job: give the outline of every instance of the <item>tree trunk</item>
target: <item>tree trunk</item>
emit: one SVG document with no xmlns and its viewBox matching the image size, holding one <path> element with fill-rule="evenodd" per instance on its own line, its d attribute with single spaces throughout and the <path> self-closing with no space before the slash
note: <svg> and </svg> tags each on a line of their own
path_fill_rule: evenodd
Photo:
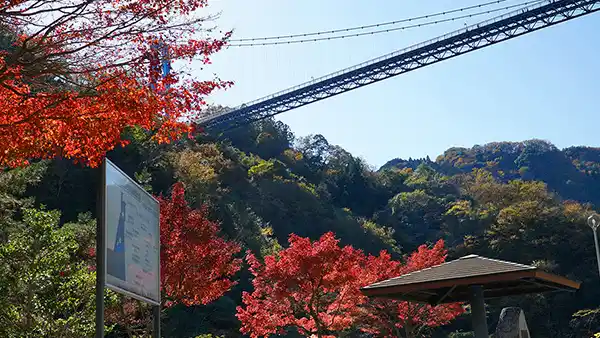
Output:
<svg viewBox="0 0 600 338">
<path fill-rule="evenodd" d="M 410 320 L 407 320 L 405 323 L 405 327 L 406 337 L 409 338 L 415 338 L 414 332 L 414 328 Z"/>
<path fill-rule="evenodd" d="M 317 329 L 317 336 L 318 338 L 322 338 L 323 337 L 322 328 L 319 322 L 317 321 L 315 322 Z"/>
<path fill-rule="evenodd" d="M 397 337 L 402 337 L 400 328 L 399 328 L 394 325 L 392 329 L 392 331 L 396 336 Z"/>
</svg>

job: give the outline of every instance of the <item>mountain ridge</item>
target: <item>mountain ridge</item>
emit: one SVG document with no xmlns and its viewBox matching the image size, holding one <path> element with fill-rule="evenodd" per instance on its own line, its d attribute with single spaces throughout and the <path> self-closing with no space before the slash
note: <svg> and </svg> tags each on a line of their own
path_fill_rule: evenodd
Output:
<svg viewBox="0 0 600 338">
<path fill-rule="evenodd" d="M 475 145 L 469 148 L 465 147 L 450 147 L 433 162 L 428 157 L 420 159 L 410 159 L 406 160 L 399 158 L 392 159 L 379 168 L 378 171 L 386 170 L 394 168 L 399 169 L 409 168 L 416 169 L 421 163 L 432 167 L 447 175 L 453 175 L 470 172 L 474 169 L 484 168 L 492 172 L 494 176 L 505 182 L 513 179 L 534 180 L 545 182 L 550 189 L 566 199 L 571 199 L 600 206 L 600 196 L 596 196 L 600 188 L 600 148 L 587 146 L 572 146 L 560 149 L 548 141 L 537 139 L 532 139 L 518 142 L 493 142 L 482 145 Z"/>
</svg>

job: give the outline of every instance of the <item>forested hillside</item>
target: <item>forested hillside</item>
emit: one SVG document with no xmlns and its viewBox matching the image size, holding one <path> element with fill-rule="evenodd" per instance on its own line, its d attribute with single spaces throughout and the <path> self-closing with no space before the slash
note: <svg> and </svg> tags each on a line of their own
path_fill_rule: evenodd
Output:
<svg viewBox="0 0 600 338">
<path fill-rule="evenodd" d="M 221 235 L 241 246 L 239 257 L 248 249 L 259 259 L 287 247 L 290 233 L 315 240 L 332 231 L 341 241 L 374 256 L 384 249 L 400 260 L 423 244 L 432 245 L 440 239 L 445 241 L 451 259 L 471 253 L 540 266 L 549 271 L 583 282 L 582 290 L 576 294 L 549 294 L 489 301 L 489 323 L 496 323 L 502 306 L 521 306 L 525 311 L 533 337 L 589 337 L 591 333 L 600 331 L 600 321 L 595 319 L 600 295 L 592 235 L 584 220 L 600 201 L 600 149 L 577 147 L 560 150 L 546 142 L 534 140 L 520 143 L 496 143 L 470 148 L 451 148 L 434 160 L 392 160 L 377 171 L 339 146 L 329 144 L 323 136 L 296 137 L 282 122 L 267 120 L 247 127 L 216 135 L 199 133 L 171 145 L 158 145 L 141 129 L 131 129 L 125 134 L 131 145 L 111 151 L 108 157 L 153 194 L 168 196 L 174 183 L 182 181 L 188 203 L 193 208 L 205 208 L 209 218 L 220 224 Z M 74 228 L 78 243 L 93 241 L 93 221 L 90 216 L 95 210 L 97 171 L 60 159 L 37 163 L 25 169 L 7 170 L 0 175 L 0 223 L 7 225 L 23 222 L 43 228 L 44 218 L 56 224 L 55 228 Z M 243 266 L 234 278 L 239 282 L 224 296 L 206 305 L 198 306 L 177 305 L 166 310 L 163 320 L 164 335 L 168 337 L 194 337 L 204 334 L 238 337 L 241 325 L 236 316 L 236 307 L 241 304 L 242 291 L 252 291 L 252 274 Z M 454 332 L 469 331 L 470 321 L 467 314 L 436 330 L 434 336 L 468 337 Z M 143 325 L 143 320 L 118 321 L 117 316 L 106 317 L 114 323 L 113 336 L 122 336 Z M 0 272 L 0 294 L 12 284 Z M 0 298 L 0 307 L 16 301 L 18 297 Z M 2 239 L 9 235 L 5 226 L 0 228 Z"/>
<path fill-rule="evenodd" d="M 557 193 L 564 199 L 571 199 L 583 202 L 588 202 L 598 205 L 600 201 L 600 149 L 580 146 L 572 147 L 561 150 L 550 143 L 542 140 L 529 140 L 522 142 L 495 142 L 481 146 L 477 145 L 471 148 L 450 148 L 437 158 L 435 162 L 431 162 L 429 158 L 409 160 L 395 159 L 388 162 L 380 169 L 409 167 L 415 169 L 419 164 L 423 163 L 447 175 L 453 175 L 472 171 L 474 169 L 483 168 L 493 173 L 502 183 L 517 179 L 542 181 L 547 184 L 549 189 Z"/>
</svg>

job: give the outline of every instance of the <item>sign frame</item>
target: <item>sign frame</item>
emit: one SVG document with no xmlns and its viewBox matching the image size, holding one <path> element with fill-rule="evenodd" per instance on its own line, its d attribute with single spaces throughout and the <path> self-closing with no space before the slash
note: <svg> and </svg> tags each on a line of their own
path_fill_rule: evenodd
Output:
<svg viewBox="0 0 600 338">
<path fill-rule="evenodd" d="M 103 181 L 103 195 L 101 203 L 103 203 L 102 218 L 102 228 L 104 240 L 102 241 L 103 265 L 104 268 L 102 272 L 105 287 L 114 291 L 155 306 L 160 306 L 161 302 L 161 289 L 160 266 L 160 204 L 158 200 L 144 189 L 134 180 L 122 171 L 119 167 L 109 160 L 105 158 L 105 164 L 102 171 Z M 109 196 L 108 192 L 108 188 L 110 184 L 108 172 L 112 169 L 135 188 L 142 194 L 149 198 L 156 206 L 157 221 L 156 228 L 156 236 L 157 256 L 156 260 L 157 268 L 157 275 L 156 280 L 157 294 L 156 300 L 147 296 L 141 295 L 135 292 L 113 284 L 109 281 L 108 256 L 108 214 L 109 210 L 108 203 Z M 110 275 L 113 279 L 118 277 Z M 126 260 L 124 263 L 126 268 Z"/>
</svg>

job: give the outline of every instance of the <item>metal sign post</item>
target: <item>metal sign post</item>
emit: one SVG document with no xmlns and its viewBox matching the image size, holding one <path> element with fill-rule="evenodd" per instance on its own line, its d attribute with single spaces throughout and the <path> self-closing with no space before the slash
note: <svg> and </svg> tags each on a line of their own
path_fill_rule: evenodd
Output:
<svg viewBox="0 0 600 338">
<path fill-rule="evenodd" d="M 106 198 L 105 194 L 106 178 L 106 162 L 104 159 L 99 169 L 99 175 L 97 205 L 96 228 L 96 319 L 95 323 L 96 331 L 96 338 L 104 338 L 104 299 L 105 277 L 105 232 L 104 230 Z"/>
<path fill-rule="evenodd" d="M 102 175 L 100 181 L 97 243 L 96 338 L 103 338 L 104 314 L 103 294 L 105 287 L 114 291 L 153 305 L 153 337 L 160 337 L 160 255 L 159 202 L 109 160 L 105 159 L 101 169 Z"/>
<path fill-rule="evenodd" d="M 97 208 L 96 261 L 96 338 L 104 338 L 104 287 L 151 304 L 153 309 L 153 337 L 160 338 L 160 251 L 159 202 L 115 165 L 107 159 L 104 159 L 100 168 Z M 155 87 L 152 82 L 153 72 L 159 70 L 163 78 L 169 75 L 171 68 L 167 45 L 162 42 L 151 47 L 157 51 L 158 60 L 151 57 L 151 88 Z M 153 69 L 156 65 L 160 69 Z"/>
<path fill-rule="evenodd" d="M 160 304 L 158 305 L 153 305 L 153 326 L 152 337 L 155 338 L 160 338 L 161 336 L 160 315 L 161 310 L 161 306 Z"/>
</svg>

